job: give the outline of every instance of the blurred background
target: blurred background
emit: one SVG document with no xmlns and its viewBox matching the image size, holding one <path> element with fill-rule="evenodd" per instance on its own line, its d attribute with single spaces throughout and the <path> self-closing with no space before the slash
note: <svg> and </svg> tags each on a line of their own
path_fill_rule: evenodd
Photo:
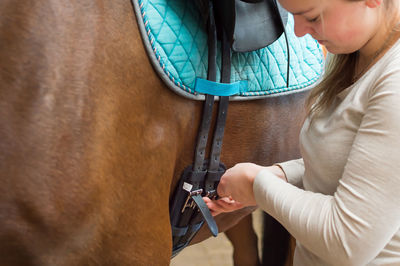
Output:
<svg viewBox="0 0 400 266">
<path fill-rule="evenodd" d="M 171 261 L 170 266 L 205 266 L 203 265 L 212 266 L 233 266 L 233 258 L 232 260 L 233 249 L 232 245 L 224 233 L 220 233 L 216 238 L 212 237 L 200 243 L 187 247 L 174 258 Z M 259 254 L 261 254 L 262 220 L 263 214 L 261 210 L 257 209 L 253 214 L 253 226 L 256 233 L 258 237 L 258 244 Z"/>
</svg>

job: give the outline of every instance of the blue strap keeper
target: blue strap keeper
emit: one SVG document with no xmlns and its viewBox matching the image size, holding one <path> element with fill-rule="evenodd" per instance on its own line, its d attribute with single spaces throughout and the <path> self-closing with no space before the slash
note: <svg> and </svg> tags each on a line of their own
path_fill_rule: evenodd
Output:
<svg viewBox="0 0 400 266">
<path fill-rule="evenodd" d="M 232 83 L 221 83 L 215 82 L 200 78 L 196 78 L 195 86 L 194 88 L 197 93 L 207 94 L 217 96 L 230 96 L 237 95 L 241 92 L 242 92 L 246 91 L 247 85 L 247 81 L 239 81 Z"/>
</svg>

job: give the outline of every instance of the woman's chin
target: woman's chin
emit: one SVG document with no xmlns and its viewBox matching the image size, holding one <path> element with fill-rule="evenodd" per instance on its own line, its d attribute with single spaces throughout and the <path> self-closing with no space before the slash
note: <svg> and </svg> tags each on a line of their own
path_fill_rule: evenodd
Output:
<svg viewBox="0 0 400 266">
<path fill-rule="evenodd" d="M 324 46 L 326 50 L 327 51 L 332 54 L 348 54 L 352 53 L 357 50 L 351 49 L 347 49 L 343 47 L 339 47 L 331 44 L 327 42 L 325 42 Z"/>
</svg>

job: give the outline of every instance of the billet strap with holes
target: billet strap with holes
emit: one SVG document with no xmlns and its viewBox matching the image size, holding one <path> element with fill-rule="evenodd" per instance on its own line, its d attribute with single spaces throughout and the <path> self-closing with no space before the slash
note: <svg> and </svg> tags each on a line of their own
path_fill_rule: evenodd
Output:
<svg viewBox="0 0 400 266">
<path fill-rule="evenodd" d="M 212 199 L 217 196 L 216 189 L 222 175 L 225 171 L 225 167 L 220 161 L 220 156 L 229 100 L 229 96 L 221 96 L 218 106 L 218 114 L 214 131 L 209 159 L 205 159 L 206 148 L 210 129 L 214 104 L 214 95 L 206 94 L 203 109 L 202 119 L 198 133 L 193 165 L 186 167 L 182 174 L 180 181 L 177 187 L 170 205 L 170 212 L 173 241 L 173 257 L 188 245 L 205 221 L 213 236 L 218 235 L 218 228 L 216 223 L 203 199 L 206 196 Z M 207 79 L 211 82 L 216 82 L 217 60 L 217 33 L 214 18 L 213 5 L 211 0 L 209 5 L 210 11 L 208 30 L 209 35 L 208 40 L 209 53 L 208 68 L 208 75 Z M 221 82 L 230 83 L 230 47 L 225 37 L 222 46 L 222 65 Z"/>
<path fill-rule="evenodd" d="M 216 190 L 220 179 L 226 169 L 224 165 L 220 162 L 220 158 L 229 101 L 229 93 L 220 93 L 222 88 L 235 88 L 225 85 L 230 83 L 231 77 L 231 45 L 225 27 L 221 27 L 218 31 L 220 33 L 222 58 L 221 63 L 221 79 L 219 83 L 216 81 L 217 73 L 217 30 L 214 17 L 214 3 L 220 0 L 209 0 L 208 5 L 209 10 L 208 33 L 208 72 L 206 84 L 210 84 L 215 88 L 211 90 L 205 89 L 206 92 L 201 123 L 199 129 L 193 164 L 185 168 L 170 204 L 170 213 L 172 232 L 173 250 L 172 255 L 173 257 L 189 244 L 198 231 L 205 222 L 213 235 L 216 236 L 218 233 L 217 225 L 202 197 L 208 197 L 214 200 L 217 196 Z M 210 154 L 209 158 L 205 159 L 206 148 L 211 124 L 215 95 L 219 96 L 218 108 L 218 112 L 212 139 Z M 238 88 L 230 90 L 235 93 Z M 211 94 L 214 90 L 216 94 Z"/>
</svg>

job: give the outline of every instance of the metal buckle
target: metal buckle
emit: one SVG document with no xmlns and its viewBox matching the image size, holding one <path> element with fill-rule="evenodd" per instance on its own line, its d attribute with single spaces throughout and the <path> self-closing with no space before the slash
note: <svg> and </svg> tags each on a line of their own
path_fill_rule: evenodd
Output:
<svg viewBox="0 0 400 266">
<path fill-rule="evenodd" d="M 217 197 L 217 192 L 214 188 L 214 190 L 211 190 L 206 192 L 206 196 L 213 200 L 214 199 Z"/>
<path fill-rule="evenodd" d="M 182 208 L 181 213 L 184 213 L 185 209 L 188 208 L 195 208 L 196 206 L 195 202 L 192 200 L 192 196 L 199 195 L 203 193 L 203 189 L 197 189 L 199 190 L 190 191 L 188 195 Z M 189 204 L 189 200 L 191 200 L 190 202 Z"/>
</svg>

